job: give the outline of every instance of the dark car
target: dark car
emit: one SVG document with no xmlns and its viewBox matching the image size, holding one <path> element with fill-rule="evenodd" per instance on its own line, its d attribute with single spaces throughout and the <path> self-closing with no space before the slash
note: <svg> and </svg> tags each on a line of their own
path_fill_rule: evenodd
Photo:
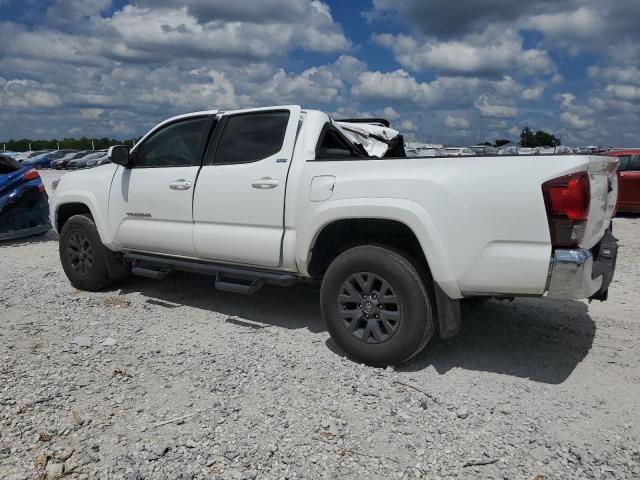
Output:
<svg viewBox="0 0 640 480">
<path fill-rule="evenodd" d="M 616 150 L 606 153 L 608 155 L 617 157 L 619 161 L 618 172 L 618 203 L 617 208 L 618 212 L 635 213 L 640 213 L 640 149 L 630 149 L 628 150 Z"/>
<path fill-rule="evenodd" d="M 0 155 L 0 240 L 4 240 L 44 233 L 51 229 L 49 214 L 48 197 L 40 175 L 35 169 L 22 165 L 8 156 Z"/>
<path fill-rule="evenodd" d="M 106 150 L 98 150 L 100 151 L 95 151 L 90 154 L 79 159 L 72 160 L 68 163 L 66 168 L 71 169 L 79 169 L 90 168 L 104 163 L 108 161 L 108 155 Z"/>
<path fill-rule="evenodd" d="M 92 151 L 79 151 L 81 152 L 76 152 L 65 155 L 61 158 L 52 160 L 51 164 L 51 168 L 58 169 L 62 169 L 67 168 L 67 166 L 70 161 L 79 159 L 91 154 L 95 152 Z"/>
</svg>

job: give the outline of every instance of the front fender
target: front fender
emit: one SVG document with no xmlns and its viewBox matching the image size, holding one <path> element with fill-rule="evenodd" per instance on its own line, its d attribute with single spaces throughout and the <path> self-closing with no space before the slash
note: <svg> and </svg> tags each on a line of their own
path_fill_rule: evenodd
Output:
<svg viewBox="0 0 640 480">
<path fill-rule="evenodd" d="M 58 212 L 61 206 L 66 204 L 75 203 L 86 205 L 90 211 L 95 223 L 102 242 L 106 247 L 112 250 L 117 250 L 114 240 L 114 235 L 109 229 L 108 217 L 109 195 L 112 179 L 117 167 L 105 165 L 88 171 L 72 172 L 67 174 L 62 177 L 56 189 L 50 197 L 50 212 L 54 227 L 57 231 Z"/>
<path fill-rule="evenodd" d="M 449 297 L 454 299 L 462 296 L 449 260 L 449 255 L 432 219 L 426 210 L 414 201 L 403 199 L 381 198 L 363 198 L 355 199 L 336 200 L 319 205 L 307 223 L 298 230 L 298 236 L 296 244 L 296 263 L 300 272 L 305 275 L 309 275 L 308 266 L 311 251 L 318 236 L 324 227 L 337 220 L 364 218 L 377 218 L 397 221 L 402 223 L 412 230 L 420 243 L 430 268 L 434 280 Z"/>
</svg>

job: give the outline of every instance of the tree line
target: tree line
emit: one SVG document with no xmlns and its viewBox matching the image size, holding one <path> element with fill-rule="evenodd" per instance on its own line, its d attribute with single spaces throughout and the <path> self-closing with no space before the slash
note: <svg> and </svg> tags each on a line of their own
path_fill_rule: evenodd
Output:
<svg viewBox="0 0 640 480">
<path fill-rule="evenodd" d="M 105 137 L 101 138 L 92 138 L 82 137 L 80 138 L 64 138 L 60 140 L 56 139 L 51 140 L 23 139 L 16 140 L 12 139 L 5 142 L 0 142 L 0 147 L 4 147 L 5 150 L 14 151 L 41 150 L 52 149 L 95 150 L 105 149 L 111 146 L 125 144 L 131 146 L 135 144 L 135 139 L 119 140 Z M 542 130 L 538 130 L 535 134 L 527 125 L 521 132 L 520 137 L 519 146 L 524 147 L 553 147 L 561 145 L 561 140 L 553 135 Z M 498 147 L 512 143 L 509 139 L 499 139 L 494 142 L 485 142 L 482 144 Z"/>
<path fill-rule="evenodd" d="M 34 139 L 11 139 L 4 142 L 0 142 L 0 147 L 6 150 L 19 152 L 31 150 L 35 151 L 39 150 L 56 149 L 89 150 L 98 150 L 105 149 L 111 146 L 125 144 L 131 147 L 134 143 L 136 139 L 119 140 L 105 137 L 101 138 L 92 138 L 83 137 L 79 138 L 68 138 L 48 140 Z"/>
<path fill-rule="evenodd" d="M 555 147 L 561 145 L 561 139 L 549 133 L 539 129 L 535 134 L 528 126 L 522 129 L 520 136 L 520 141 L 516 144 L 521 147 L 527 147 L 531 148 L 540 147 Z M 512 141 L 507 139 L 499 139 L 494 142 L 487 141 L 481 144 L 486 146 L 500 147 L 512 143 Z"/>
</svg>

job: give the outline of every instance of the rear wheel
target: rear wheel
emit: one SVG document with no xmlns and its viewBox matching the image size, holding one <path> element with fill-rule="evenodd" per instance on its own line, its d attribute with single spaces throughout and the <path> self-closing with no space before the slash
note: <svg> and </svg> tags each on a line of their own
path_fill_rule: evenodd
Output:
<svg viewBox="0 0 640 480">
<path fill-rule="evenodd" d="M 416 267 L 404 255 L 383 247 L 367 245 L 351 248 L 336 258 L 329 267 L 323 280 L 321 291 L 321 303 L 322 313 L 332 338 L 353 358 L 373 366 L 383 366 L 403 363 L 419 353 L 430 339 L 435 329 L 435 319 L 430 296 Z"/>
<path fill-rule="evenodd" d="M 74 287 L 82 290 L 97 291 L 113 282 L 108 270 L 105 258 L 106 249 L 100 239 L 95 223 L 91 217 L 85 214 L 72 216 L 64 225 L 60 233 L 59 248 L 60 257 L 63 268 L 70 282 Z"/>
</svg>

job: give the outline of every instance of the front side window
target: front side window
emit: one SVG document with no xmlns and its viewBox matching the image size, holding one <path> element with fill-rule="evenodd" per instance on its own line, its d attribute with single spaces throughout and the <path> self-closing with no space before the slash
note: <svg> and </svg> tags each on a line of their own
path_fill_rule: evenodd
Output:
<svg viewBox="0 0 640 480">
<path fill-rule="evenodd" d="M 170 125 L 161 129 L 144 142 L 136 157 L 134 168 L 194 166 L 200 165 L 200 144 L 207 121 L 206 116 L 194 119 L 184 120 Z"/>
<path fill-rule="evenodd" d="M 282 148 L 289 118 L 289 111 L 267 111 L 234 115 L 228 118 L 221 135 L 216 151 L 214 164 L 227 164 L 248 163 L 258 161 L 278 153 Z"/>
<path fill-rule="evenodd" d="M 640 171 L 640 155 L 633 155 L 629 163 L 628 170 L 631 171 Z"/>
</svg>

